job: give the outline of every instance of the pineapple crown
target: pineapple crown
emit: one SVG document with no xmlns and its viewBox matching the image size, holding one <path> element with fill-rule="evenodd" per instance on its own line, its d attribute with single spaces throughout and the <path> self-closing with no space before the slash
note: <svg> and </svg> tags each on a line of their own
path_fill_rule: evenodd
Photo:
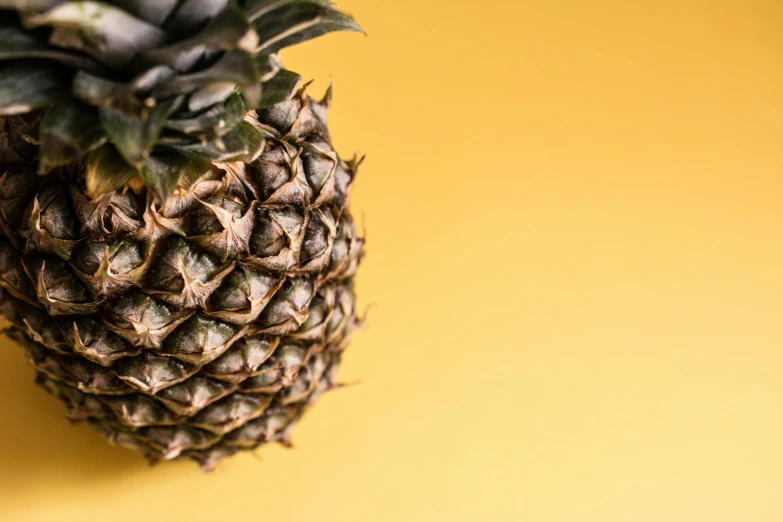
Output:
<svg viewBox="0 0 783 522">
<path fill-rule="evenodd" d="M 259 156 L 270 134 L 263 126 L 244 116 L 250 110 L 267 107 L 288 99 L 299 88 L 300 76 L 283 68 L 276 54 L 282 48 L 337 30 L 363 31 L 358 24 L 326 0 L 116 0 L 94 1 L 34 0 L 0 0 L 0 117 L 35 112 L 37 130 L 28 137 L 38 145 L 38 170 L 41 175 L 61 166 L 84 160 L 87 191 L 92 196 L 112 191 L 139 180 L 165 200 L 177 186 L 186 186 L 210 171 L 212 162 L 253 161 Z"/>
</svg>

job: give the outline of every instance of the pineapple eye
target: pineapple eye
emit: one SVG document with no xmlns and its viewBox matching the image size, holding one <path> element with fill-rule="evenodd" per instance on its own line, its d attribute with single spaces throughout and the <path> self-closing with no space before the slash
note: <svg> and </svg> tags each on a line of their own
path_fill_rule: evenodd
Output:
<svg viewBox="0 0 783 522">
<path fill-rule="evenodd" d="M 230 197 L 213 196 L 203 200 L 207 205 L 197 205 L 195 209 L 188 215 L 188 225 L 189 235 L 207 235 L 222 232 L 225 228 L 221 221 L 221 218 L 213 208 L 222 209 L 225 211 L 225 215 L 235 219 L 241 218 L 246 211 L 246 206 Z"/>
</svg>

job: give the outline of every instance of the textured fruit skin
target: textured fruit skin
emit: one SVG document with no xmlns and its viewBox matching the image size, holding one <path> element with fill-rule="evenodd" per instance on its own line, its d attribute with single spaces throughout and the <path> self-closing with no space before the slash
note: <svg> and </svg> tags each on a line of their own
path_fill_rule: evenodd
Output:
<svg viewBox="0 0 783 522">
<path fill-rule="evenodd" d="M 44 176 L 35 175 L 35 115 L 0 119 L 0 283 L 2 295 L 0 309 L 13 325 L 7 333 L 24 346 L 40 385 L 67 403 L 69 419 L 89 422 L 113 444 L 130 447 L 153 461 L 189 456 L 209 470 L 224 456 L 271 441 L 287 443 L 291 428 L 311 403 L 332 387 L 342 352 L 357 323 L 352 282 L 364 246 L 346 206 L 358 162 L 341 161 L 330 144 L 325 117 L 329 96 L 319 103 L 300 93 L 290 100 L 245 116 L 268 137 L 262 156 L 252 163 L 214 163 L 211 175 L 180 189 L 162 205 L 149 190 L 126 188 L 91 199 L 85 195 L 84 164 L 69 165 Z"/>
</svg>

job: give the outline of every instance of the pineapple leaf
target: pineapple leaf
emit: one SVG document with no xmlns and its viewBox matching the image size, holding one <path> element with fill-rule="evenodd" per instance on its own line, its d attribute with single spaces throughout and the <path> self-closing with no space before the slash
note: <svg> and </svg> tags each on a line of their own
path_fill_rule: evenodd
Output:
<svg viewBox="0 0 783 522">
<path fill-rule="evenodd" d="M 129 114 L 140 115 L 147 108 L 143 102 L 134 96 L 129 85 L 125 83 L 115 82 L 80 71 L 73 77 L 72 90 L 74 97 L 90 105 L 97 107 L 113 108 Z"/>
<path fill-rule="evenodd" d="M 154 88 L 171 79 L 176 76 L 176 72 L 171 68 L 162 64 L 161 66 L 152 67 L 132 80 L 130 86 L 132 91 L 146 93 L 150 91 Z"/>
<path fill-rule="evenodd" d="M 55 167 L 76 161 L 105 142 L 106 136 L 97 117 L 91 109 L 83 105 L 73 102 L 51 106 L 44 114 L 40 124 L 39 133 L 40 146 L 39 151 L 39 173 L 45 174 Z"/>
<path fill-rule="evenodd" d="M 88 196 L 93 197 L 120 189 L 131 181 L 139 173 L 133 168 L 117 153 L 115 148 L 108 145 L 104 145 L 91 153 L 88 157 L 85 173 L 87 192 Z"/>
<path fill-rule="evenodd" d="M 267 13 L 279 7 L 290 4 L 299 3 L 308 3 L 327 7 L 333 3 L 329 0 L 247 0 L 245 3 L 245 8 L 250 19 L 254 20 Z"/>
<path fill-rule="evenodd" d="M 313 3 L 293 3 L 276 9 L 256 21 L 256 29 L 258 33 L 260 42 L 259 49 L 264 52 L 276 52 L 285 47 L 291 46 L 331 32 L 344 30 L 364 32 L 362 28 L 350 17 L 334 9 Z"/>
<path fill-rule="evenodd" d="M 178 38 L 192 34 L 201 29 L 203 25 L 224 9 L 229 4 L 229 0 L 182 0 L 174 13 L 166 22 L 164 27 L 167 32 Z"/>
<path fill-rule="evenodd" d="M 66 0 L 0 0 L 0 9 L 15 9 L 21 11 L 43 11 L 52 8 L 65 1 Z"/>
<path fill-rule="evenodd" d="M 193 53 L 193 49 L 202 46 L 224 49 L 239 48 L 245 48 L 249 51 L 253 51 L 255 46 L 254 32 L 244 12 L 236 6 L 230 5 L 208 23 L 206 27 L 191 37 L 180 40 L 173 44 L 155 49 L 142 55 L 142 59 L 153 63 L 170 65 L 179 70 L 184 70 L 193 64 L 186 63 L 194 59 L 192 55 L 198 58 L 198 53 Z"/>
<path fill-rule="evenodd" d="M 245 5 L 245 9 L 250 19 L 253 20 L 274 9 L 292 2 L 294 0 L 246 0 Z"/>
<path fill-rule="evenodd" d="M 21 28 L 0 25 L 0 60 L 11 60 L 36 58 L 52 60 L 73 68 L 98 73 L 103 71 L 103 67 L 90 58 L 76 53 L 65 51 L 49 45 L 36 39 L 33 35 Z"/>
<path fill-rule="evenodd" d="M 252 162 L 263 152 L 265 140 L 261 132 L 248 122 L 243 121 L 238 124 L 236 128 L 221 138 L 212 142 L 200 143 L 174 144 L 170 146 L 188 158 L 221 162 L 236 161 Z"/>
<path fill-rule="evenodd" d="M 311 4 L 291 4 L 274 9 L 266 15 L 255 20 L 255 25 L 259 38 L 259 49 L 267 49 L 277 41 L 306 28 L 316 24 L 325 10 L 323 7 Z M 265 51 L 270 53 L 275 51 Z"/>
<path fill-rule="evenodd" d="M 0 115 L 23 114 L 35 109 L 56 103 L 68 96 L 67 83 L 62 74 L 49 64 L 39 63 L 15 62 L 0 71 Z"/>
<path fill-rule="evenodd" d="M 246 108 L 241 96 L 234 94 L 224 103 L 217 103 L 204 112 L 194 117 L 179 119 L 170 119 L 165 124 L 166 128 L 184 133 L 184 134 L 201 136 L 205 139 L 212 139 L 224 135 L 232 130 L 242 121 Z"/>
<path fill-rule="evenodd" d="M 277 74 L 282 69 L 282 65 L 278 56 L 274 54 L 263 53 L 258 55 L 256 59 L 258 64 L 261 83 L 265 83 Z"/>
<path fill-rule="evenodd" d="M 251 53 L 241 50 L 231 50 L 226 52 L 215 64 L 201 71 L 190 74 L 179 75 L 167 81 L 153 89 L 153 94 L 157 96 L 166 96 L 191 92 L 207 84 L 217 82 L 230 82 L 245 86 L 255 84 L 259 79 L 258 66 Z"/>
<path fill-rule="evenodd" d="M 162 201 L 166 201 L 177 186 L 180 179 L 190 181 L 204 176 L 211 168 L 211 164 L 207 161 L 190 159 L 177 154 L 169 155 L 154 155 L 149 158 L 138 172 L 145 185 L 149 187 Z"/>
<path fill-rule="evenodd" d="M 177 5 L 177 0 L 112 0 L 112 3 L 127 11 L 133 15 L 156 26 L 160 26 L 173 11 Z"/>
<path fill-rule="evenodd" d="M 245 88 L 240 92 L 245 102 L 248 107 L 254 108 L 259 106 L 262 98 L 262 85 L 264 85 L 260 82 L 256 84 Z"/>
<path fill-rule="evenodd" d="M 365 33 L 363 28 L 359 25 L 350 17 L 335 10 L 331 10 L 314 25 L 307 27 L 300 31 L 276 42 L 264 50 L 275 52 L 286 47 L 292 46 L 329 33 L 339 31 L 349 31 Z"/>
<path fill-rule="evenodd" d="M 178 186 L 188 190 L 199 181 L 212 173 L 212 163 L 206 160 L 198 160 L 188 159 L 185 167 L 180 171 L 180 175 L 178 181 Z"/>
<path fill-rule="evenodd" d="M 169 196 L 181 182 L 193 183 L 207 172 L 209 162 L 252 161 L 259 157 L 268 138 L 279 138 L 279 132 L 245 117 L 248 110 L 272 106 L 289 99 L 302 82 L 300 76 L 283 68 L 276 54 L 280 49 L 332 31 L 345 30 L 362 31 L 353 19 L 338 12 L 330 0 L 0 0 L 0 115 L 23 114 L 43 108 L 42 116 L 34 115 L 37 133 L 29 146 L 31 159 L 37 151 L 40 173 L 68 163 L 86 172 L 89 194 L 103 193 L 121 186 L 146 184 L 161 197 Z"/>
<path fill-rule="evenodd" d="M 282 102 L 286 100 L 296 92 L 301 82 L 301 76 L 293 72 L 281 68 L 274 77 L 264 83 L 262 95 L 261 99 L 255 108 L 264 107 L 268 107 Z"/>
<path fill-rule="evenodd" d="M 121 68 L 127 65 L 138 52 L 153 48 L 164 43 L 168 36 L 159 28 L 131 15 L 119 8 L 102 2 L 89 1 L 71 2 L 63 3 L 41 14 L 25 17 L 26 24 L 32 26 L 48 26 L 54 28 L 50 40 L 60 46 L 82 50 L 93 56 L 104 64 L 114 68 Z"/>
<path fill-rule="evenodd" d="M 214 82 L 206 85 L 195 92 L 189 97 L 188 104 L 188 109 L 192 112 L 199 112 L 215 104 L 227 100 L 236 90 L 236 84 L 232 82 Z"/>
<path fill-rule="evenodd" d="M 256 58 L 259 70 L 260 81 L 250 86 L 247 86 L 242 89 L 242 94 L 248 106 L 254 108 L 261 106 L 264 88 L 267 82 L 273 79 L 282 68 L 279 58 L 274 54 L 259 54 Z"/>
<path fill-rule="evenodd" d="M 151 108 L 140 118 L 136 118 L 128 114 L 116 109 L 104 107 L 99 108 L 100 121 L 108 137 L 128 163 L 136 168 L 140 168 L 147 158 L 158 140 L 165 121 L 178 107 L 182 102 L 182 96 L 173 100 L 159 104 Z"/>
</svg>

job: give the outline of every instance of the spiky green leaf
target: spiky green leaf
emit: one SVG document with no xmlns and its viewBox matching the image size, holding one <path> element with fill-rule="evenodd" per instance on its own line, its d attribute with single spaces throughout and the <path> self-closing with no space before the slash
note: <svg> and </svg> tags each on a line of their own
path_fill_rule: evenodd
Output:
<svg viewBox="0 0 783 522">
<path fill-rule="evenodd" d="M 62 73 L 49 63 L 39 63 L 15 62 L 0 70 L 0 115 L 22 114 L 38 108 L 54 104 L 64 99 L 68 95 L 67 86 L 67 80 Z"/>
<path fill-rule="evenodd" d="M 262 98 L 262 83 L 257 83 L 257 84 L 244 88 L 241 92 L 242 97 L 244 98 L 245 102 L 248 107 L 254 108 L 259 106 Z"/>
<path fill-rule="evenodd" d="M 263 88 L 262 96 L 256 108 L 261 107 L 268 107 L 284 101 L 291 97 L 297 90 L 301 83 L 301 76 L 291 71 L 280 69 L 277 74 L 268 81 L 264 83 Z"/>
<path fill-rule="evenodd" d="M 232 50 L 226 52 L 215 64 L 199 72 L 177 76 L 153 89 L 153 94 L 160 97 L 191 92 L 205 85 L 216 82 L 225 83 L 234 83 L 243 86 L 255 84 L 259 79 L 258 66 L 252 54 L 241 50 Z"/>
<path fill-rule="evenodd" d="M 332 8 L 312 3 L 293 3 L 273 10 L 255 22 L 260 44 L 259 49 L 264 52 L 276 52 L 283 48 L 335 31 L 352 31 L 363 32 L 362 28 L 350 17 Z"/>
<path fill-rule="evenodd" d="M 176 76 L 176 72 L 171 68 L 165 65 L 161 65 L 149 69 L 139 75 L 130 82 L 130 87 L 133 92 L 145 94 L 150 92 L 156 87 L 170 80 Z"/>
<path fill-rule="evenodd" d="M 166 128 L 190 135 L 200 136 L 206 139 L 213 139 L 226 134 L 235 128 L 243 118 L 246 108 L 241 96 L 234 94 L 224 103 L 217 103 L 204 112 L 192 117 L 168 120 L 165 124 Z"/>
<path fill-rule="evenodd" d="M 0 60 L 35 59 L 45 59 L 58 62 L 72 68 L 98 73 L 104 70 L 99 64 L 90 58 L 73 52 L 64 51 L 39 40 L 30 33 L 18 27 L 0 25 Z"/>
<path fill-rule="evenodd" d="M 224 9 L 229 4 L 229 0 L 185 0 L 180 2 L 179 6 L 174 13 L 167 21 L 164 28 L 168 33 L 178 38 L 188 36 L 201 29 L 207 22 Z"/>
<path fill-rule="evenodd" d="M 0 0 L 0 9 L 14 9 L 25 12 L 37 12 L 52 8 L 59 4 L 64 2 L 66 0 Z"/>
<path fill-rule="evenodd" d="M 323 7 L 312 4 L 295 4 L 291 3 L 275 9 L 263 16 L 255 20 L 254 24 L 259 38 L 259 48 L 263 50 L 269 48 L 276 42 L 316 24 L 325 11 Z"/>
<path fill-rule="evenodd" d="M 177 186 L 181 178 L 189 182 L 204 176 L 211 168 L 210 162 L 197 159 L 190 159 L 177 154 L 161 155 L 156 154 L 149 158 L 138 172 L 142 180 L 163 202 L 168 198 Z"/>
<path fill-rule="evenodd" d="M 243 161 L 247 162 L 254 161 L 260 155 L 263 150 L 265 140 L 263 134 L 247 121 L 241 121 L 234 130 L 222 137 L 210 142 L 201 143 L 179 144 L 172 145 L 178 152 L 189 158 L 223 162 L 234 161 Z"/>
<path fill-rule="evenodd" d="M 191 189 L 197 182 L 209 176 L 212 172 L 212 162 L 205 160 L 197 160 L 189 159 L 185 167 L 180 171 L 180 175 L 178 181 L 177 186 L 187 190 Z"/>
<path fill-rule="evenodd" d="M 159 137 L 166 119 L 172 114 L 183 101 L 181 97 L 176 99 L 161 103 L 151 108 L 140 118 L 134 117 L 125 112 L 116 109 L 103 107 L 99 108 L 100 121 L 107 135 L 124 159 L 132 166 L 139 169 L 149 156 Z"/>
<path fill-rule="evenodd" d="M 147 62 L 159 64 L 167 64 L 178 70 L 188 70 L 201 55 L 192 51 L 200 46 L 223 49 L 243 48 L 248 51 L 253 51 L 256 45 L 256 41 L 252 27 L 243 11 L 234 5 L 230 5 L 208 23 L 206 27 L 192 36 L 163 47 L 158 48 L 143 54 L 142 59 Z"/>
<path fill-rule="evenodd" d="M 246 0 L 245 4 L 245 8 L 250 19 L 253 20 L 279 7 L 290 4 L 299 3 L 306 3 L 324 6 L 328 6 L 333 3 L 329 0 Z"/>
<path fill-rule="evenodd" d="M 206 85 L 193 93 L 188 100 L 188 110 L 192 112 L 198 112 L 218 103 L 225 101 L 236 91 L 236 84 L 232 82 L 217 82 Z"/>
<path fill-rule="evenodd" d="M 26 65 L 39 64 L 43 69 L 18 69 L 15 63 L 0 74 L 0 113 L 22 113 L 42 106 L 45 110 L 39 129 L 41 171 L 88 157 L 88 182 L 91 192 L 106 191 L 128 183 L 137 175 L 162 197 L 169 195 L 178 182 L 191 183 L 206 174 L 209 161 L 252 161 L 262 153 L 265 139 L 279 135 L 244 118 L 246 109 L 273 105 L 288 98 L 302 81 L 298 75 L 283 69 L 275 53 L 281 48 L 336 30 L 361 30 L 351 18 L 337 12 L 329 0 L 0 0 L 0 7 L 16 11 L 0 21 L 0 60 L 23 60 Z M 62 78 L 56 80 L 51 72 L 61 72 Z"/>
<path fill-rule="evenodd" d="M 112 3 L 127 11 L 131 14 L 156 26 L 160 26 L 173 11 L 177 4 L 177 0 L 112 0 Z"/>
<path fill-rule="evenodd" d="M 82 50 L 91 55 L 107 66 L 114 68 L 121 68 L 128 64 L 138 52 L 154 48 L 165 43 L 168 36 L 159 28 L 131 15 L 120 8 L 105 3 L 92 1 L 64 2 L 43 13 L 26 17 L 25 22 L 32 26 L 48 26 L 54 29 L 50 40 L 58 46 Z"/>
<path fill-rule="evenodd" d="M 80 71 L 74 77 L 72 87 L 73 96 L 90 105 L 97 107 L 112 108 L 130 114 L 140 116 L 144 110 L 148 109 L 143 100 L 138 99 L 131 90 L 131 86 L 126 83 L 112 81 Z"/>
<path fill-rule="evenodd" d="M 89 154 L 85 172 L 87 194 L 91 197 L 114 191 L 123 187 L 138 174 L 137 170 L 130 166 L 117 152 L 115 148 L 110 145 L 104 145 Z"/>
<path fill-rule="evenodd" d="M 258 67 L 261 84 L 264 83 L 274 77 L 283 67 L 279 57 L 275 54 L 264 53 L 257 55 L 256 60 Z"/>
<path fill-rule="evenodd" d="M 40 124 L 39 131 L 40 148 L 39 157 L 39 173 L 46 173 L 55 167 L 71 163 L 81 158 L 105 142 L 106 136 L 95 113 L 89 107 L 73 102 L 69 102 L 52 106 L 45 112 Z"/>
<path fill-rule="evenodd" d="M 336 10 L 329 10 L 314 24 L 306 26 L 290 35 L 274 42 L 263 50 L 269 52 L 277 52 L 282 49 L 288 47 L 298 44 L 332 32 L 343 31 L 364 32 L 363 28 L 359 25 L 350 17 Z"/>
</svg>

